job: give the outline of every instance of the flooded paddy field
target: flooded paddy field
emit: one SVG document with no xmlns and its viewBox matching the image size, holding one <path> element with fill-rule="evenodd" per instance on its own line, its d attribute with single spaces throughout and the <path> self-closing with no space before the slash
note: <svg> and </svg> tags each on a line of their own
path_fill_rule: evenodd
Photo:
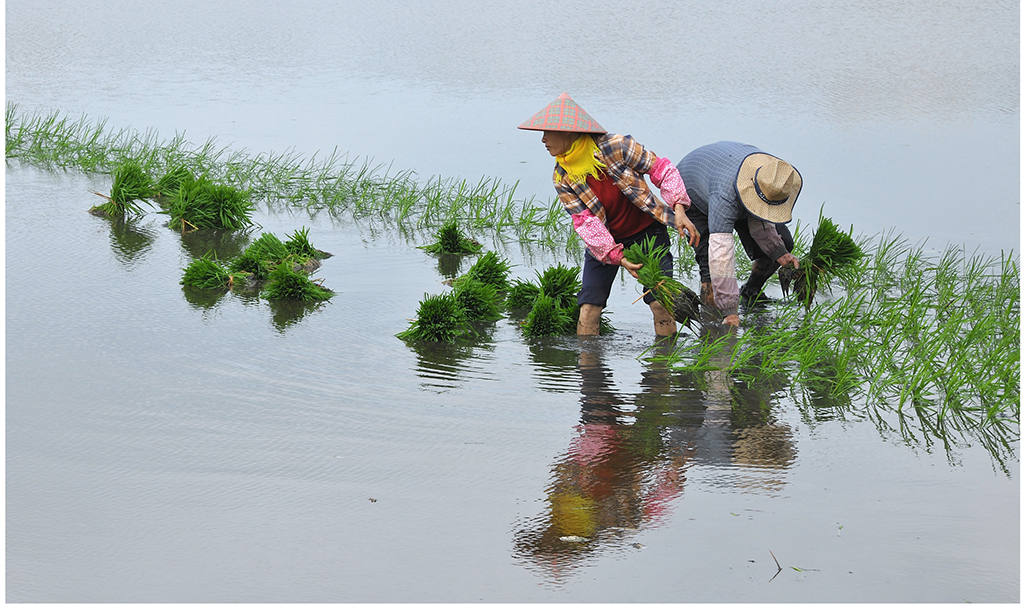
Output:
<svg viewBox="0 0 1024 604">
<path fill-rule="evenodd" d="M 751 385 L 721 370 L 678 371 L 652 360 L 653 330 L 631 278 L 616 283 L 608 308 L 616 332 L 596 339 L 526 339 L 514 318 L 502 317 L 469 345 L 410 345 L 395 337 L 414 317 L 420 299 L 448 288 L 437 259 L 420 249 L 432 233 L 352 216 L 259 204 L 254 229 L 231 239 L 172 231 L 155 209 L 127 225 L 88 214 L 111 177 L 9 162 L 5 172 L 6 306 L 6 598 L 13 601 L 1012 601 L 1020 598 L 1019 406 L 992 442 L 952 424 L 932 430 L 895 406 L 803 396 L 787 378 Z M 794 215 L 812 225 L 821 209 L 841 226 L 871 236 L 891 229 L 938 251 L 950 245 L 996 258 L 1019 250 L 1019 10 L 1016 5 L 895 7 L 865 2 L 831 15 L 797 1 L 763 17 L 792 35 L 727 47 L 705 36 L 729 23 L 740 33 L 762 31 L 739 5 L 669 7 L 633 26 L 663 41 L 645 77 L 625 69 L 631 46 L 596 69 L 570 40 L 559 40 L 540 3 L 516 9 L 358 4 L 236 7 L 172 1 L 141 16 L 118 3 L 7 3 L 7 98 L 25 112 L 59 111 L 133 129 L 262 152 L 351 153 L 418 174 L 517 183 L 517 199 L 550 200 L 550 161 L 536 137 L 514 127 L 565 89 L 611 130 L 627 133 L 674 160 L 707 141 L 739 138 L 793 160 L 808 183 Z M 277 303 L 242 293 L 201 294 L 179 285 L 185 265 L 209 249 L 238 248 L 265 231 L 283 237 L 302 227 L 329 257 L 314 275 L 337 295 L 320 304 Z M 579 261 L 570 251 L 518 242 L 480 229 L 472 235 L 513 263 L 512 276 L 528 279 L 547 266 Z M 743 56 L 773 42 L 767 61 L 783 86 L 746 83 Z M 618 68 L 635 94 L 609 90 L 602 77 Z M 558 56 L 574 58 L 583 69 L 554 70 Z M 606 22 L 615 6 L 599 4 L 589 19 Z M 521 28 L 494 27 L 515 16 Z M 683 63 L 687 77 L 669 77 Z"/>
</svg>

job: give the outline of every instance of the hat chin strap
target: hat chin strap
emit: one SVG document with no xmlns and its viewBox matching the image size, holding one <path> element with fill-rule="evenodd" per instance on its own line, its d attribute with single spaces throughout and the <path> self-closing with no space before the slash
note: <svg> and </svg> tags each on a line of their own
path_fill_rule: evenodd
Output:
<svg viewBox="0 0 1024 604">
<path fill-rule="evenodd" d="M 757 178 L 761 167 L 758 167 L 752 180 L 753 182 L 755 191 L 759 198 L 766 203 L 773 206 L 781 205 L 787 201 L 789 197 L 787 196 L 779 200 L 770 200 L 761 189 Z"/>
</svg>

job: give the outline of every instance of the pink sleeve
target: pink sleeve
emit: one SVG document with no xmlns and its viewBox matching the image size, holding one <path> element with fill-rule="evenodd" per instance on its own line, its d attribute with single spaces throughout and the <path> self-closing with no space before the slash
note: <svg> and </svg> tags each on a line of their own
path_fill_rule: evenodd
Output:
<svg viewBox="0 0 1024 604">
<path fill-rule="evenodd" d="M 613 237 L 604 224 L 587 209 L 582 212 L 572 215 L 574 229 L 579 235 L 592 255 L 598 260 L 606 264 L 619 265 L 623 257 L 623 244 L 615 242 Z"/>
<path fill-rule="evenodd" d="M 683 204 L 684 210 L 688 210 L 691 204 L 685 185 L 676 167 L 666 158 L 659 158 L 654 165 L 649 173 L 652 183 L 659 187 L 663 199 L 670 208 L 677 203 Z"/>
</svg>

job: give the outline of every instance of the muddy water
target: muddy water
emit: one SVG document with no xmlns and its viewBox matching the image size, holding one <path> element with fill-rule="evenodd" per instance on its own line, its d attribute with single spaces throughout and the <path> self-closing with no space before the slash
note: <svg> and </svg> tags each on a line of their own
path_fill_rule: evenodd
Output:
<svg viewBox="0 0 1024 604">
<path fill-rule="evenodd" d="M 106 179 L 13 166 L 6 169 L 6 596 L 11 601 L 467 601 L 929 601 L 1019 599 L 1019 463 L 1005 458 L 1007 473 L 979 443 L 945 451 L 940 442 L 901 438 L 896 415 L 872 419 L 823 399 L 810 407 L 793 399 L 786 383 L 742 385 L 715 371 L 685 377 L 638 359 L 653 342 L 648 312 L 633 305 L 634 284 L 617 284 L 609 304 L 617 333 L 595 340 L 525 341 L 512 321 L 501 320 L 473 347 L 415 347 L 397 340 L 424 294 L 445 291 L 437 263 L 396 232 L 346 220 L 261 210 L 256 221 L 279 237 L 308 226 L 313 244 L 334 254 L 316 274 L 339 293 L 330 303 L 308 307 L 280 305 L 241 295 L 201 296 L 178 285 L 183 266 L 211 246 L 226 252 L 246 244 L 244 238 L 181 237 L 154 212 L 126 228 L 86 213 Z M 176 132 L 259 151 L 343 149 L 421 173 L 521 180 L 521 193 L 548 198 L 548 159 L 533 136 L 512 128 L 566 88 L 609 129 L 627 131 L 669 157 L 712 140 L 735 137 L 795 158 L 808 183 L 797 218 L 814 221 L 822 201 L 835 220 L 871 234 L 889 229 L 995 253 L 1019 247 L 1018 6 L 860 4 L 844 9 L 788 2 L 754 16 L 743 5 L 655 6 L 630 22 L 654 52 L 625 39 L 602 58 L 565 35 L 542 6 L 429 8 L 415 3 L 372 4 L 164 3 L 140 13 L 132 3 L 7 3 L 7 98 L 25 110 L 50 109 L 110 118 L 111 126 Z M 565 257 L 487 242 L 511 259 L 520 278 Z M 616 6 L 597 3 L 579 17 L 601 28 L 619 18 Z M 774 83 L 751 77 L 747 56 L 757 51 Z M 966 208 L 976 221 L 947 219 Z M 573 63 L 561 76 L 555 58 Z"/>
</svg>

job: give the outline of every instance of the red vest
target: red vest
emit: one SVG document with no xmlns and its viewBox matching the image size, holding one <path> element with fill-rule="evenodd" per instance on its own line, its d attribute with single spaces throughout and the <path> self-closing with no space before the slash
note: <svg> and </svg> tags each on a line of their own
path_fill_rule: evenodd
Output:
<svg viewBox="0 0 1024 604">
<path fill-rule="evenodd" d="M 606 212 L 606 225 L 609 231 L 616 240 L 622 239 L 635 234 L 648 227 L 655 219 L 628 200 L 611 178 L 605 173 L 601 179 L 597 180 L 589 175 L 585 181 L 600 201 Z"/>
</svg>

